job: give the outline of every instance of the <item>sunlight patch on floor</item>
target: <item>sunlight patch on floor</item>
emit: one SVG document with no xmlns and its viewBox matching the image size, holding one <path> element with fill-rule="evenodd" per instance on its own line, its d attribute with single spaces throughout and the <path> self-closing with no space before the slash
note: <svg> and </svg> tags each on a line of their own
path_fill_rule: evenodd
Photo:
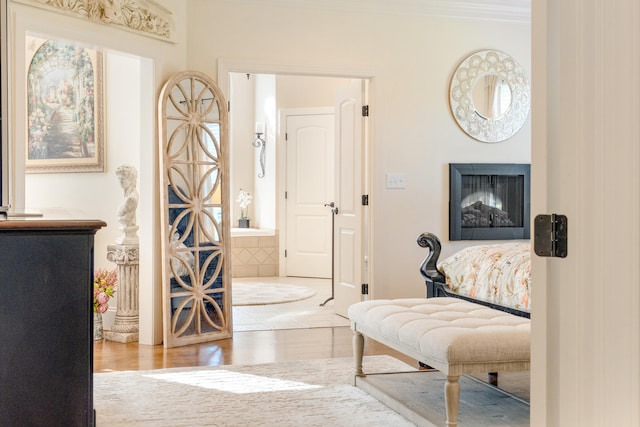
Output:
<svg viewBox="0 0 640 427">
<path fill-rule="evenodd" d="M 301 382 L 281 380 L 276 378 L 272 378 L 224 370 L 203 370 L 199 371 L 195 371 L 155 374 L 151 374 L 143 375 L 146 377 L 203 388 L 238 394 L 261 393 L 283 391 L 298 391 L 322 388 L 322 386 L 316 385 L 312 385 Z"/>
</svg>

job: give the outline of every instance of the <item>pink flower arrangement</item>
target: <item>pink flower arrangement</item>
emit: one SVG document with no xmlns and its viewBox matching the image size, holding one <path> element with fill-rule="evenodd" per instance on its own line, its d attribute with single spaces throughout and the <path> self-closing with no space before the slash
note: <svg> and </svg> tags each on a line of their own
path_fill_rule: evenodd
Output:
<svg viewBox="0 0 640 427">
<path fill-rule="evenodd" d="M 117 281 L 117 274 L 116 270 L 108 271 L 106 269 L 98 268 L 94 274 L 93 289 L 93 312 L 104 313 L 108 310 L 108 301 L 114 294 Z"/>
</svg>

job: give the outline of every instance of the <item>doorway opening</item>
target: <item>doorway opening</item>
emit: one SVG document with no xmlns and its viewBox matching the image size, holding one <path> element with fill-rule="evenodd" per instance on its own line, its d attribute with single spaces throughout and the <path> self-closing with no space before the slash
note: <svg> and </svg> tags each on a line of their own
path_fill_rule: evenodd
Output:
<svg viewBox="0 0 640 427">
<path fill-rule="evenodd" d="M 339 88 L 351 84 L 355 80 L 349 77 L 301 74 L 265 73 L 254 68 L 249 73 L 236 66 L 228 69 L 222 64 L 219 81 L 223 89 L 226 82 L 230 107 L 230 150 L 231 200 L 235 201 L 241 190 L 251 194 L 251 202 L 245 211 L 252 226 L 242 229 L 235 225 L 241 209 L 237 202 L 231 206 L 232 230 L 232 286 L 249 281 L 266 283 L 305 284 L 317 290 L 314 298 L 293 303 L 234 307 L 234 331 L 246 330 L 252 318 L 263 318 L 277 312 L 279 317 L 289 320 L 298 315 L 298 323 L 314 327 L 346 326 L 344 317 L 335 315 L 336 320 L 304 321 L 314 315 L 321 317 L 323 311 L 335 311 L 331 302 L 322 308 L 319 304 L 333 295 L 332 270 L 333 252 L 332 209 L 326 206 L 335 201 L 336 177 L 340 176 L 335 167 L 336 158 L 334 137 L 336 133 L 334 126 Z M 367 176 L 364 169 L 357 184 L 364 190 Z M 315 298 L 321 300 L 312 311 L 310 303 Z M 265 142 L 257 146 L 253 142 L 259 137 Z M 364 79 L 356 79 L 363 88 Z M 351 127 L 363 128 L 360 123 Z"/>
</svg>

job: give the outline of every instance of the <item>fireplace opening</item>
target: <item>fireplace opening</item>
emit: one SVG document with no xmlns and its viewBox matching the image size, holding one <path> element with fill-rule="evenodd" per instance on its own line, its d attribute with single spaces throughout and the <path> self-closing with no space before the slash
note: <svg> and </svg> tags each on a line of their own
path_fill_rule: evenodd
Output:
<svg viewBox="0 0 640 427">
<path fill-rule="evenodd" d="M 450 164 L 450 198 L 449 203 L 450 221 L 449 240 L 495 240 L 530 239 L 530 164 Z"/>
</svg>

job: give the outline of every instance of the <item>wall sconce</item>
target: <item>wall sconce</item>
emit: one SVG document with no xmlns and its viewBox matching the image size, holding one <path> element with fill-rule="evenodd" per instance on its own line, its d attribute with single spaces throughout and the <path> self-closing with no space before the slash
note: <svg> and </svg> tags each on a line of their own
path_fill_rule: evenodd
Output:
<svg viewBox="0 0 640 427">
<path fill-rule="evenodd" d="M 265 132 L 265 127 L 263 122 L 257 122 L 255 126 L 255 131 L 256 137 L 252 143 L 253 147 L 260 148 L 260 163 L 261 171 L 258 175 L 259 178 L 263 178 L 265 175 L 265 150 L 266 140 L 262 136 Z"/>
</svg>

